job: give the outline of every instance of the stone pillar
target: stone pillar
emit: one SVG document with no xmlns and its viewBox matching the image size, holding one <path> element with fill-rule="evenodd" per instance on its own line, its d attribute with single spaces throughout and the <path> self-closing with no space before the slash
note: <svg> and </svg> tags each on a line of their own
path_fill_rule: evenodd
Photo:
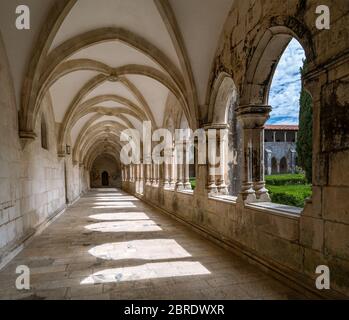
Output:
<svg viewBox="0 0 349 320">
<path fill-rule="evenodd" d="M 207 137 L 207 165 L 208 175 L 207 173 L 208 183 L 207 187 L 209 195 L 217 195 L 218 193 L 218 189 L 216 183 L 216 164 L 214 163 L 216 158 L 217 152 L 217 150 L 213 150 L 210 146 L 212 143 L 216 145 L 217 148 L 216 140 L 216 136 L 210 136 L 208 133 L 211 128 L 205 128 Z"/>
<path fill-rule="evenodd" d="M 243 159 L 242 188 L 238 200 L 248 203 L 259 201 L 271 201 L 267 189 L 265 188 L 264 173 L 264 125 L 268 118 L 271 110 L 271 106 L 259 105 L 247 105 L 238 107 L 237 112 L 237 116 L 243 127 Z"/>
<path fill-rule="evenodd" d="M 264 166 L 265 168 L 264 153 L 264 124 L 267 120 L 269 116 L 269 111 L 266 115 L 263 125 L 263 127 L 259 127 L 253 130 L 253 176 L 254 188 L 256 195 L 257 200 L 261 202 L 270 202 L 271 200 L 268 191 L 265 186 L 265 171 Z"/>
<path fill-rule="evenodd" d="M 220 159 L 219 168 L 219 173 L 217 186 L 219 194 L 224 195 L 228 195 L 228 189 L 225 181 L 226 161 L 226 149 L 228 142 L 228 132 L 226 128 L 222 128 L 218 131 L 217 138 L 217 148 L 219 148 L 219 155 Z"/>
<path fill-rule="evenodd" d="M 177 176 L 177 170 L 176 153 L 174 148 L 173 151 L 171 162 L 171 167 L 170 165 L 171 170 L 170 187 L 171 189 L 175 189 L 176 188 Z"/>
<path fill-rule="evenodd" d="M 153 187 L 157 186 L 157 170 L 156 165 L 153 161 L 152 168 L 152 185 Z"/>
<path fill-rule="evenodd" d="M 183 149 L 180 150 L 182 151 L 176 150 L 176 162 L 177 172 L 176 187 L 176 191 L 182 191 L 184 190 L 183 175 L 183 166 L 184 168 L 183 159 Z M 177 143 L 177 148 L 183 147 L 178 141 Z"/>
<path fill-rule="evenodd" d="M 188 141 L 187 141 L 183 144 L 184 152 L 184 162 L 183 166 L 184 170 L 184 189 L 187 190 L 192 190 L 191 184 L 190 181 L 190 168 L 189 145 Z"/>
<path fill-rule="evenodd" d="M 140 165 L 139 163 L 139 193 L 142 194 L 143 194 L 144 188 L 144 165 L 142 161 Z"/>
<path fill-rule="evenodd" d="M 170 187 L 170 164 L 166 163 L 166 160 L 163 165 L 164 171 L 164 187 L 165 189 L 169 189 Z"/>
<path fill-rule="evenodd" d="M 265 150 L 266 154 L 266 158 L 267 157 L 265 162 L 266 162 L 265 174 L 267 175 L 271 175 L 272 173 L 272 165 L 271 161 L 272 157 L 272 152 L 269 150 Z"/>
</svg>

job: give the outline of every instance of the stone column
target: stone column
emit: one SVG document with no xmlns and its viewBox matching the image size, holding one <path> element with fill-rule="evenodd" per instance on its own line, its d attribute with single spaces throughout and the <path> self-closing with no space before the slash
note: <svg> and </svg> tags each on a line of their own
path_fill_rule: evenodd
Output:
<svg viewBox="0 0 349 320">
<path fill-rule="evenodd" d="M 219 155 L 220 159 L 219 168 L 219 173 L 217 185 L 218 190 L 219 194 L 224 195 L 228 195 L 228 189 L 225 181 L 226 165 L 226 148 L 228 143 L 227 138 L 228 140 L 228 134 L 227 129 L 222 127 L 218 132 L 217 137 L 217 148 L 219 148 Z"/>
<path fill-rule="evenodd" d="M 184 189 L 187 190 L 192 190 L 191 184 L 190 181 L 190 162 L 189 151 L 190 153 L 189 146 L 189 142 L 187 141 L 183 144 L 184 152 L 184 162 L 183 166 L 184 170 Z"/>
<path fill-rule="evenodd" d="M 272 171 L 272 165 L 271 163 L 272 155 L 270 150 L 266 150 L 267 157 L 266 162 L 265 174 L 267 175 L 271 175 Z"/>
<path fill-rule="evenodd" d="M 152 185 L 154 188 L 157 184 L 157 180 L 156 173 L 157 175 L 156 169 L 157 171 L 156 165 L 153 161 L 152 168 Z"/>
<path fill-rule="evenodd" d="M 139 193 L 142 194 L 143 194 L 144 188 L 144 165 L 142 161 L 140 165 L 139 163 Z"/>
<path fill-rule="evenodd" d="M 170 187 L 170 164 L 169 164 L 165 162 L 164 163 L 163 165 L 164 169 L 164 187 L 165 189 L 169 189 Z"/>
<path fill-rule="evenodd" d="M 268 118 L 271 110 L 271 106 L 261 105 L 246 105 L 237 107 L 237 116 L 243 127 L 243 159 L 242 188 L 238 200 L 248 203 L 259 201 L 271 201 L 268 192 L 265 187 L 264 174 L 264 125 Z"/>
<path fill-rule="evenodd" d="M 182 191 L 184 190 L 183 177 L 183 166 L 184 168 L 183 159 L 183 154 L 181 160 L 181 156 L 178 152 L 178 150 L 176 150 L 176 162 L 177 172 L 176 187 L 176 191 Z M 179 144 L 179 142 L 177 142 L 177 147 Z M 183 147 L 181 144 L 180 147 Z M 183 152 L 183 148 L 182 151 L 180 152 Z"/>
<path fill-rule="evenodd" d="M 209 136 L 208 132 L 211 128 L 206 127 L 205 130 L 206 130 L 207 140 L 207 163 L 208 175 L 207 173 L 208 183 L 207 187 L 209 195 L 217 195 L 218 193 L 218 189 L 216 183 L 216 164 L 211 162 L 215 162 L 213 158 L 216 158 L 217 150 L 216 151 L 214 155 L 214 151 L 210 146 L 209 140 L 212 143 L 216 143 L 216 141 L 211 141 L 212 139 L 216 140 L 216 136 L 212 137 L 213 136 Z M 211 151 L 211 155 L 210 157 L 210 153 Z"/>
<path fill-rule="evenodd" d="M 170 165 L 171 170 L 171 174 L 170 185 L 171 189 L 175 189 L 176 188 L 177 176 L 177 170 L 176 153 L 174 148 L 173 147 L 173 152 L 171 162 L 171 167 Z"/>
<path fill-rule="evenodd" d="M 268 191 L 265 186 L 265 172 L 264 149 L 264 124 L 267 120 L 269 116 L 269 111 L 266 115 L 263 126 L 259 126 L 253 130 L 253 176 L 254 188 L 256 195 L 257 200 L 261 202 L 270 202 L 271 200 Z M 260 117 L 261 125 L 262 121 L 262 116 Z"/>
</svg>

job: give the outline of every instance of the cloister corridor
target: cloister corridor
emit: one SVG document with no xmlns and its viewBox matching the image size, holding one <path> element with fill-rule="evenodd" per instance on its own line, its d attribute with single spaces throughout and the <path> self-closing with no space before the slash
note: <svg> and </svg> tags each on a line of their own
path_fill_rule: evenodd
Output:
<svg viewBox="0 0 349 320">
<path fill-rule="evenodd" d="M 69 208 L 38 236 L 4 269 L 0 273 L 0 299 L 159 299 L 193 299 L 198 300 L 221 299 L 304 299 L 303 295 L 265 274 L 260 269 L 241 258 L 215 245 L 179 222 L 122 191 L 115 189 L 94 189 Z M 31 291 L 17 291 L 15 287 L 17 265 L 27 265 L 31 272 Z"/>
</svg>

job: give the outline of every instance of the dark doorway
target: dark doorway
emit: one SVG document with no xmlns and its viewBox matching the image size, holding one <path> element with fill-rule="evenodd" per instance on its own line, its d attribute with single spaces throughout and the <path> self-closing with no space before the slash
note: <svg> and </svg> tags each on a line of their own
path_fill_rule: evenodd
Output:
<svg viewBox="0 0 349 320">
<path fill-rule="evenodd" d="M 108 172 L 104 171 L 102 174 L 102 186 L 109 186 L 109 177 Z"/>
<path fill-rule="evenodd" d="M 280 162 L 280 173 L 287 173 L 288 171 L 287 159 L 284 157 L 283 157 Z"/>
<path fill-rule="evenodd" d="M 272 174 L 276 174 L 278 173 L 277 162 L 276 158 L 274 156 L 272 159 Z"/>
</svg>

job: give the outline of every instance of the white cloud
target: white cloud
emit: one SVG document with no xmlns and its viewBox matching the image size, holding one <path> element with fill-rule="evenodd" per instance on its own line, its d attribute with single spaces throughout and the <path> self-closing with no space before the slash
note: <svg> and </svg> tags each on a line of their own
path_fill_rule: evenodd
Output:
<svg viewBox="0 0 349 320">
<path fill-rule="evenodd" d="M 301 88 L 301 78 L 300 69 L 303 65 L 303 59 L 305 59 L 305 54 L 303 48 L 296 39 L 293 39 L 287 47 L 280 60 L 274 75 L 269 96 L 269 103 L 273 108 L 270 119 L 267 123 L 272 124 L 298 124 L 299 118 L 299 100 Z"/>
</svg>

